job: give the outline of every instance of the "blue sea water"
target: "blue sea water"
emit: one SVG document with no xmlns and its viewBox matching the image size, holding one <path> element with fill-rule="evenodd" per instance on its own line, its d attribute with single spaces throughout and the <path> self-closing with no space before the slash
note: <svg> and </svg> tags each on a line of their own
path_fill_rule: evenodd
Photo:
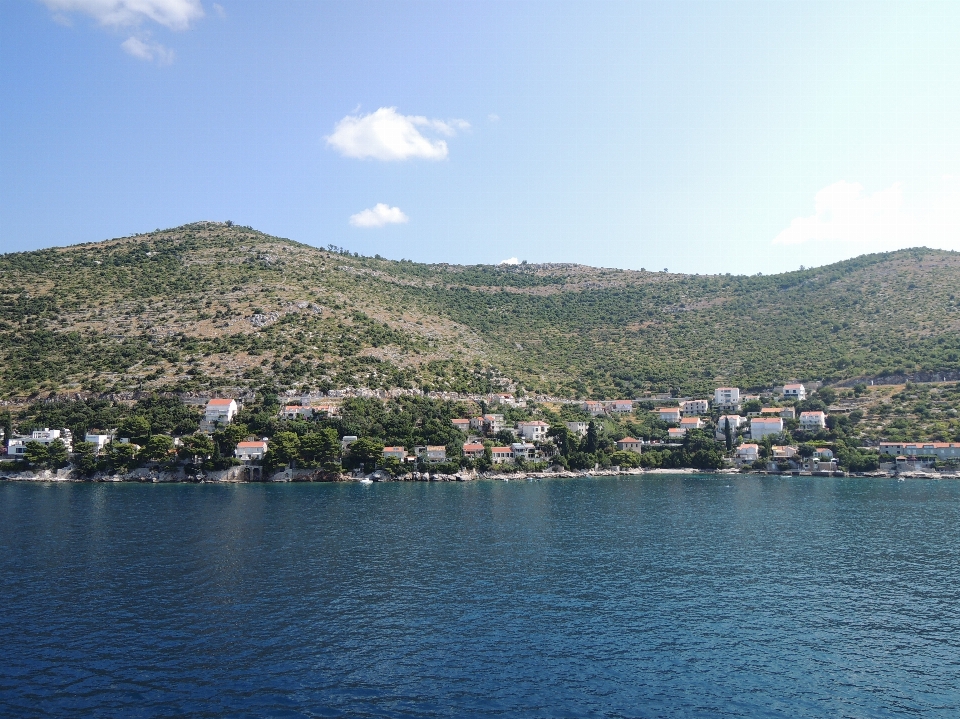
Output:
<svg viewBox="0 0 960 719">
<path fill-rule="evenodd" d="M 521 482 L 233 485 L 0 484 L 0 714 L 7 716 L 208 717 L 388 716 L 393 717 L 960 717 L 960 482 L 859 479 L 659 476 Z"/>
</svg>

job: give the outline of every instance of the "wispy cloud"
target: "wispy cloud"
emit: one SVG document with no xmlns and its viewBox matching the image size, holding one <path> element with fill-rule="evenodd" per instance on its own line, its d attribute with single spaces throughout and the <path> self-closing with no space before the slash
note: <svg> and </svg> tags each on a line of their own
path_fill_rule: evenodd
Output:
<svg viewBox="0 0 960 719">
<path fill-rule="evenodd" d="M 500 116 L 494 113 L 492 113 L 488 115 L 488 120 L 492 123 L 496 123 L 500 121 Z"/>
<path fill-rule="evenodd" d="M 388 224 L 400 224 L 408 222 L 409 218 L 399 207 L 390 207 L 384 203 L 378 203 L 373 208 L 369 208 L 351 216 L 348 220 L 352 226 L 362 228 L 377 228 L 382 227 Z"/>
<path fill-rule="evenodd" d="M 395 161 L 416 158 L 440 160 L 449 156 L 446 140 L 430 138 L 422 133 L 454 137 L 457 132 L 469 129 L 470 124 L 463 119 L 445 121 L 418 116 L 400 115 L 394 107 L 379 109 L 367 115 L 347 115 L 335 125 L 333 133 L 325 138 L 328 144 L 346 157 L 387 161 Z"/>
<path fill-rule="evenodd" d="M 58 16 L 62 17 L 64 13 L 78 12 L 92 17 L 104 26 L 116 27 L 135 26 L 147 20 L 154 22 L 174 30 L 183 30 L 188 28 L 191 22 L 205 16 L 200 0 L 39 0 Z"/>
<path fill-rule="evenodd" d="M 221 18 L 226 18 L 227 14 L 225 8 L 221 4 L 217 3 L 213 3 L 212 7 L 217 14 Z"/>
<path fill-rule="evenodd" d="M 121 48 L 132 56 L 149 62 L 156 61 L 160 64 L 168 64 L 172 62 L 174 58 L 174 52 L 159 43 L 148 40 L 143 40 L 135 36 L 131 36 L 121 44 Z"/>
<path fill-rule="evenodd" d="M 497 264 L 504 265 L 519 265 L 520 261 L 515 257 L 503 260 Z"/>
<path fill-rule="evenodd" d="M 883 251 L 919 245 L 949 249 L 960 249 L 960 183 L 954 176 L 943 176 L 940 188 L 913 201 L 906 201 L 901 182 L 868 195 L 861 184 L 842 181 L 830 185 L 819 191 L 814 198 L 814 214 L 796 218 L 773 241 L 773 245 L 797 245 L 811 243 L 842 243 L 856 247 L 858 252 Z"/>
</svg>

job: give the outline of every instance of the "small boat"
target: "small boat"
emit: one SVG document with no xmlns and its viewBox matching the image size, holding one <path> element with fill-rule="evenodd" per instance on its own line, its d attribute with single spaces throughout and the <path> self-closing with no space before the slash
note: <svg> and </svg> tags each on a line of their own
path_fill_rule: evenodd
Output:
<svg viewBox="0 0 960 719">
<path fill-rule="evenodd" d="M 367 484 L 372 484 L 373 480 L 369 478 L 364 477 L 359 480 L 360 483 Z"/>
</svg>

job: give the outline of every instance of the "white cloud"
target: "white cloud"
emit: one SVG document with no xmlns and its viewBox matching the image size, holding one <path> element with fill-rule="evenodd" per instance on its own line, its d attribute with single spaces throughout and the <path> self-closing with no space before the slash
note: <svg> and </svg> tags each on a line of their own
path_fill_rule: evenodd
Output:
<svg viewBox="0 0 960 719">
<path fill-rule="evenodd" d="M 843 181 L 837 182 L 819 191 L 814 198 L 814 215 L 797 218 L 773 240 L 773 245 L 796 245 L 812 243 L 843 243 L 855 247 L 860 252 L 886 251 L 905 247 L 922 246 L 960 250 L 960 184 L 954 176 L 943 176 L 940 188 L 911 202 L 905 198 L 902 183 L 894 183 L 891 187 L 867 194 L 861 184 Z"/>
<path fill-rule="evenodd" d="M 212 7 L 220 18 L 225 18 L 227 14 L 225 8 L 221 4 L 217 3 L 213 3 Z"/>
<path fill-rule="evenodd" d="M 40 0 L 55 14 L 55 18 L 69 12 L 78 12 L 91 16 L 104 26 L 118 27 L 139 25 L 146 19 L 175 30 L 183 30 L 188 28 L 191 22 L 205 16 L 200 0 Z"/>
<path fill-rule="evenodd" d="M 407 215 L 401 211 L 399 207 L 390 207 L 384 203 L 377 203 L 375 207 L 366 209 L 356 214 L 352 215 L 349 219 L 350 224 L 355 227 L 366 228 L 377 228 L 382 227 L 388 224 L 400 224 L 408 222 L 409 219 Z"/>
<path fill-rule="evenodd" d="M 488 119 L 491 123 L 495 123 L 500 121 L 500 116 L 494 113 L 492 113 L 488 115 Z"/>
<path fill-rule="evenodd" d="M 421 116 L 407 116 L 399 114 L 394 107 L 381 108 L 365 116 L 347 115 L 335 125 L 333 133 L 325 138 L 328 144 L 347 157 L 362 159 L 370 158 L 385 161 L 392 161 L 419 158 L 440 160 L 447 158 L 448 150 L 446 140 L 426 138 L 422 132 L 440 134 L 449 137 L 455 136 L 457 132 L 469 129 L 469 123 L 463 120 L 442 121 Z"/>
<path fill-rule="evenodd" d="M 504 265 L 519 265 L 520 263 L 517 257 L 511 257 L 513 258 L 506 259 L 497 264 Z"/>
<path fill-rule="evenodd" d="M 121 48 L 129 54 L 140 59 L 150 62 L 155 60 L 160 64 L 168 64 L 172 62 L 174 58 L 174 52 L 160 44 L 149 40 L 143 40 L 134 36 L 132 36 L 121 44 Z"/>
</svg>

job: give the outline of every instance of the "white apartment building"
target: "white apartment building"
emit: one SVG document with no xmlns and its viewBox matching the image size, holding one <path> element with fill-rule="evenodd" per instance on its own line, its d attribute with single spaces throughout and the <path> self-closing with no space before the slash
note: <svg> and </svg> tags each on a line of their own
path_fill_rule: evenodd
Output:
<svg viewBox="0 0 960 719">
<path fill-rule="evenodd" d="M 36 442 L 46 446 L 57 440 L 59 440 L 63 442 L 68 452 L 72 452 L 72 435 L 69 429 L 57 430 L 52 430 L 47 427 L 42 430 L 33 431 L 29 437 L 18 437 L 12 438 L 8 441 L 7 450 L 7 455 L 11 457 L 21 458 L 25 455 L 26 449 L 26 445 L 31 442 Z"/>
<path fill-rule="evenodd" d="M 803 384 L 795 383 L 797 384 L 787 384 L 784 386 L 783 393 L 784 398 L 794 399 L 800 401 L 806 399 L 806 390 Z"/>
<path fill-rule="evenodd" d="M 960 443 L 944 443 L 940 442 L 918 443 L 907 443 L 881 442 L 879 448 L 880 455 L 916 457 L 921 456 L 934 456 L 940 459 L 960 458 Z"/>
<path fill-rule="evenodd" d="M 540 442 L 546 440 L 549 427 L 549 423 L 542 421 L 530 421 L 528 422 L 519 422 L 517 425 L 518 432 L 523 439 L 533 442 Z"/>
<path fill-rule="evenodd" d="M 570 432 L 584 438 L 588 431 L 589 423 L 587 422 L 578 421 L 576 422 L 566 422 L 565 425 Z"/>
<path fill-rule="evenodd" d="M 709 413 L 709 401 L 701 399 L 702 400 L 690 400 L 684 401 L 681 405 L 682 414 L 687 417 L 699 416 Z"/>
<path fill-rule="evenodd" d="M 735 438 L 738 430 L 745 419 L 739 415 L 723 415 L 718 418 L 716 429 L 715 436 L 719 441 L 725 439 L 725 424 L 729 421 L 731 436 Z"/>
<path fill-rule="evenodd" d="M 84 441 L 95 445 L 95 454 L 98 454 L 103 450 L 105 446 L 113 440 L 115 436 L 115 430 L 107 433 L 87 433 L 85 436 Z"/>
<path fill-rule="evenodd" d="M 698 416 L 691 417 L 685 417 L 680 420 L 680 428 L 684 430 L 699 429 L 703 428 L 703 420 Z"/>
<path fill-rule="evenodd" d="M 662 421 L 669 424 L 679 424 L 681 417 L 681 411 L 679 407 L 663 407 L 657 409 L 659 418 Z"/>
<path fill-rule="evenodd" d="M 774 435 L 782 433 L 783 429 L 783 419 L 779 417 L 753 417 L 750 422 L 750 433 L 751 439 L 757 440 L 769 435 Z"/>
<path fill-rule="evenodd" d="M 799 424 L 799 429 L 806 431 L 811 431 L 816 432 L 826 427 L 826 414 L 821 411 L 806 411 L 800 413 Z"/>
<path fill-rule="evenodd" d="M 232 399 L 213 398 L 209 400 L 205 408 L 204 421 L 206 424 L 211 426 L 217 423 L 224 424 L 230 423 L 239 410 L 236 400 Z"/>
<path fill-rule="evenodd" d="M 532 443 L 520 442 L 518 443 L 513 443 L 510 447 L 514 461 L 517 459 L 532 460 L 536 458 L 536 448 Z"/>
<path fill-rule="evenodd" d="M 714 403 L 715 406 L 725 409 L 738 409 L 741 402 L 739 388 L 730 387 L 715 388 Z"/>
<path fill-rule="evenodd" d="M 746 443 L 737 448 L 735 455 L 736 459 L 745 463 L 756 461 L 759 457 L 759 446 L 754 443 Z"/>
<path fill-rule="evenodd" d="M 261 441 L 245 441 L 238 443 L 235 452 L 235 456 L 242 461 L 262 460 L 266 453 L 268 448 L 268 443 L 265 439 Z"/>
</svg>

